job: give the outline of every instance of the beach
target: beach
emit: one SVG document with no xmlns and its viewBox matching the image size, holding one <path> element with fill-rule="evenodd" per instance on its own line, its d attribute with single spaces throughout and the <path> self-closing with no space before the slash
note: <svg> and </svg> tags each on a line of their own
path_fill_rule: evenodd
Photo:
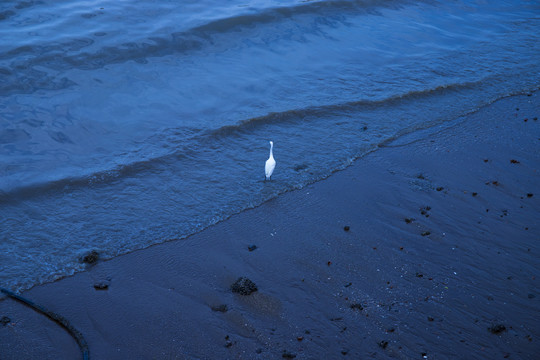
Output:
<svg viewBox="0 0 540 360">
<path fill-rule="evenodd" d="M 540 156 L 540 96 L 538 92 L 504 98 L 452 122 L 389 141 L 345 169 L 299 190 L 289 191 L 257 207 L 240 212 L 185 239 L 174 240 L 90 265 L 83 271 L 54 282 L 33 287 L 20 295 L 66 318 L 87 340 L 91 359 L 362 359 L 366 358 L 431 359 L 534 359 L 540 351 L 540 327 L 537 320 L 540 309 Z M 0 317 L 6 317 L 0 328 L 0 359 L 75 359 L 81 356 L 76 342 L 65 330 L 46 317 L 5 296 L 0 301 Z M 231 285 L 242 276 L 255 283 L 257 290 L 246 296 L 232 291 Z"/>
</svg>

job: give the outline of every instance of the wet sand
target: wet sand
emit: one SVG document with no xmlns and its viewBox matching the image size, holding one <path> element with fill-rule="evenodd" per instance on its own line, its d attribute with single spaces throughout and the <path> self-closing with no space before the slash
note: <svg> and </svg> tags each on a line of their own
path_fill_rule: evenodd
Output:
<svg viewBox="0 0 540 360">
<path fill-rule="evenodd" d="M 91 359 L 363 359 L 367 358 L 430 359 L 534 359 L 540 351 L 540 128 L 540 94 L 536 93 L 503 99 L 448 126 L 429 129 L 421 140 L 406 136 L 388 144 L 327 179 L 283 195 L 256 208 L 241 213 L 188 238 L 154 246 L 90 266 L 87 271 L 25 291 L 24 296 L 68 319 L 87 339 Z M 0 359 L 75 359 L 81 356 L 75 341 L 59 325 L 9 298 L 0 302 L 0 316 L 10 321 L 0 327 Z M 248 277 L 259 289 L 247 296 L 231 292 L 231 285 L 240 277 Z M 274 181 L 279 181 L 279 166 L 288 166 L 278 162 Z"/>
</svg>

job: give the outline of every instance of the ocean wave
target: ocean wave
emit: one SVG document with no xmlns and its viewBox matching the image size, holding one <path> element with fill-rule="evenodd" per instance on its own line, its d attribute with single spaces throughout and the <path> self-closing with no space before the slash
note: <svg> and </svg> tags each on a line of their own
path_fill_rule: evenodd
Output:
<svg viewBox="0 0 540 360">
<path fill-rule="evenodd" d="M 266 25 L 272 32 L 273 24 L 289 20 L 298 16 L 308 15 L 328 17 L 333 15 L 359 13 L 374 9 L 387 7 L 394 8 L 408 4 L 407 0 L 365 1 L 337 1 L 310 1 L 300 2 L 287 6 L 276 6 L 265 8 L 239 8 L 238 12 L 222 17 L 212 18 L 202 23 L 177 31 L 158 29 L 150 36 L 147 32 L 129 34 L 114 32 L 108 36 L 106 31 L 96 32 L 94 28 L 88 29 L 86 34 L 81 34 L 68 38 L 63 37 L 46 41 L 42 38 L 36 38 L 35 42 L 22 45 L 0 52 L 0 67 L 16 73 L 0 84 L 0 93 L 6 95 L 17 93 L 30 93 L 38 89 L 53 90 L 68 88 L 76 84 L 67 78 L 61 72 L 73 69 L 90 70 L 102 68 L 108 65 L 133 61 L 145 64 L 149 58 L 161 57 L 173 54 L 186 54 L 209 47 L 217 46 L 214 37 L 219 34 L 232 34 L 236 37 L 240 29 Z M 51 69 L 51 73 L 46 73 L 39 68 Z M 123 41 L 131 37 L 133 41 Z M 9 10 L 9 14 L 17 9 Z M 182 27 L 181 23 L 176 27 Z"/>
<path fill-rule="evenodd" d="M 303 15 L 315 15 L 328 16 L 333 14 L 346 12 L 348 13 L 365 11 L 369 9 L 382 8 L 395 8 L 410 3 L 408 0 L 354 0 L 350 1 L 342 0 L 335 0 L 333 1 L 304 1 L 284 6 L 276 6 L 263 9 L 257 9 L 256 13 L 238 14 L 223 18 L 216 19 L 205 24 L 196 27 L 191 30 L 197 33 L 220 33 L 233 31 L 239 27 L 252 27 L 263 24 L 278 22 Z"/>
<path fill-rule="evenodd" d="M 245 133 L 258 127 L 269 125 L 293 123 L 303 121 L 308 118 L 319 117 L 326 117 L 336 115 L 345 115 L 348 113 L 358 113 L 386 106 L 392 106 L 400 102 L 418 100 L 426 97 L 443 95 L 448 92 L 461 91 L 475 88 L 485 80 L 481 80 L 476 82 L 454 83 L 440 85 L 436 87 L 420 90 L 414 90 L 401 94 L 396 94 L 386 98 L 370 100 L 366 99 L 341 103 L 318 106 L 272 113 L 262 116 L 248 119 L 240 121 L 236 124 L 221 127 L 218 129 L 209 130 L 209 135 L 217 138 L 226 136 L 230 136 L 236 133 Z"/>
<path fill-rule="evenodd" d="M 205 149 L 215 148 L 218 143 L 241 137 L 249 137 L 256 133 L 261 127 L 268 126 L 282 127 L 286 125 L 296 126 L 303 122 L 331 118 L 348 118 L 355 122 L 355 116 L 369 111 L 396 106 L 405 102 L 412 103 L 422 99 L 427 99 L 446 95 L 450 92 L 458 92 L 476 87 L 479 83 L 457 83 L 441 85 L 430 89 L 408 92 L 383 99 L 363 100 L 318 106 L 300 109 L 293 109 L 242 120 L 234 124 L 208 130 L 177 128 L 171 128 L 151 136 L 140 144 L 159 144 L 163 152 L 156 156 L 148 156 L 144 153 L 154 154 L 157 145 L 146 151 L 142 147 L 124 157 L 125 163 L 115 165 L 107 169 L 101 169 L 81 175 L 21 185 L 8 189 L 0 190 L 0 203 L 16 202 L 21 200 L 69 189 L 73 190 L 80 188 L 101 186 L 133 176 L 142 176 L 146 172 L 159 172 L 161 167 L 165 167 L 172 163 L 194 158 Z M 383 145 L 396 138 L 379 138 L 378 143 Z M 421 125 L 416 129 L 405 129 L 399 136 L 407 134 L 414 130 L 421 130 Z M 128 161 L 129 158 L 142 160 Z"/>
<path fill-rule="evenodd" d="M 72 191 L 81 188 L 96 187 L 106 185 L 116 181 L 140 174 L 153 169 L 160 161 L 173 156 L 178 159 L 182 157 L 182 152 L 178 151 L 173 154 L 131 162 L 123 164 L 119 164 L 109 169 L 102 169 L 88 172 L 86 174 L 70 176 L 52 180 L 46 180 L 14 187 L 10 189 L 0 190 L 0 204 L 6 204 L 40 196 L 46 196 L 51 193 L 56 193 L 60 191 Z"/>
</svg>

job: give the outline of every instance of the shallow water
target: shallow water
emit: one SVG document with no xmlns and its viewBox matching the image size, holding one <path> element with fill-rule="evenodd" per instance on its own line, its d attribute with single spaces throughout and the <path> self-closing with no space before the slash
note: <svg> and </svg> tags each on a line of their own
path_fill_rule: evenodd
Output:
<svg viewBox="0 0 540 360">
<path fill-rule="evenodd" d="M 0 248 L 0 285 L 17 290 L 72 273 L 82 267 L 77 258 L 91 248 L 109 257 L 172 239 L 184 237 L 227 217 L 285 192 L 325 177 L 390 140 L 436 124 L 450 122 L 504 96 L 535 90 L 540 82 L 540 5 L 535 2 L 500 1 L 495 4 L 479 2 L 340 1 L 227 1 L 182 1 L 4 1 L 0 6 Z M 273 140 L 277 165 L 272 182 L 264 182 L 264 165 L 269 149 L 268 140 Z"/>
</svg>

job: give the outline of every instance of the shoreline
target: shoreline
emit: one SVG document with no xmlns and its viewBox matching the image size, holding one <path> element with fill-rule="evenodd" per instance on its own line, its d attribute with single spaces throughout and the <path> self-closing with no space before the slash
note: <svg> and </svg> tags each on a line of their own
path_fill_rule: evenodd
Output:
<svg viewBox="0 0 540 360">
<path fill-rule="evenodd" d="M 322 175 L 316 179 L 312 179 L 302 184 L 295 184 L 292 188 L 282 189 L 278 193 L 271 196 L 280 196 L 291 191 L 296 191 L 312 184 L 326 179 L 337 172 L 345 170 L 355 162 L 373 152 L 385 147 L 390 144 L 390 146 L 401 145 L 404 143 L 419 140 L 432 134 L 457 126 L 469 116 L 494 102 L 489 102 L 488 104 L 482 105 L 478 108 L 471 110 L 449 121 L 438 121 L 413 130 L 408 130 L 386 139 L 361 153 L 347 159 L 346 163 L 339 165 L 328 173 Z M 45 264 L 40 264 L 48 268 L 49 272 L 44 276 L 42 272 L 37 276 L 31 277 L 32 272 L 27 270 L 17 274 L 11 273 L 13 276 L 4 277 L 4 286 L 15 292 L 23 292 L 40 285 L 61 280 L 62 278 L 72 276 L 78 272 L 86 270 L 86 266 L 81 259 L 92 251 L 92 247 L 83 242 L 82 248 L 77 251 L 72 251 L 59 262 L 49 261 Z M 95 248 L 99 248 L 100 255 L 106 255 L 99 260 L 104 261 L 136 251 L 167 242 L 186 239 L 220 222 L 226 221 L 230 217 L 240 213 L 259 206 L 272 199 L 272 198 L 259 202 L 251 203 L 241 210 L 237 209 L 230 213 L 223 215 L 219 215 L 206 223 L 203 220 L 196 229 L 192 229 L 184 233 L 180 233 L 168 236 L 164 234 L 162 227 L 162 236 L 158 236 L 161 240 L 142 242 L 131 246 L 123 247 L 121 251 L 112 251 L 102 244 L 96 245 Z M 39 271 L 40 263 L 38 262 L 27 264 L 16 254 L 10 256 L 21 261 L 16 263 L 22 263 L 22 267 L 28 266 L 34 270 Z M 60 188 L 67 184 L 62 185 L 61 182 L 54 181 L 48 185 L 44 184 L 37 186 L 31 186 L 35 190 L 42 188 Z M 13 193 L 4 194 L 5 199 L 9 203 L 12 196 L 18 197 L 25 192 L 26 187 L 23 187 Z M 38 249 L 44 253 L 62 253 L 64 249 L 50 248 Z M 538 91 L 537 89 L 530 92 L 523 92 L 512 95 L 504 95 L 500 100 L 515 96 L 531 94 Z M 86 238 L 98 239 L 103 236 L 86 236 L 89 234 L 83 234 L 77 238 Z M 14 283 L 9 282 L 9 278 L 16 278 L 25 279 Z M 6 268 L 10 268 L 14 263 L 9 263 Z M 42 213 L 47 213 L 47 209 L 42 209 Z M 176 221 L 169 221 L 164 224 L 173 223 Z M 292 168 L 291 163 L 287 165 Z M 77 243 L 76 247 L 81 245 Z M 76 235 L 73 239 L 77 239 Z M 99 224 L 99 221 L 94 222 Z"/>
<path fill-rule="evenodd" d="M 347 168 L 299 190 L 287 192 L 255 208 L 244 211 L 184 239 L 170 241 L 101 262 L 83 272 L 25 291 L 23 295 L 68 319 L 86 337 L 92 358 L 122 359 L 129 358 L 229 359 L 278 358 L 295 355 L 297 359 L 336 358 L 505 358 L 533 359 L 540 350 L 540 330 L 533 319 L 540 309 L 539 259 L 540 215 L 540 160 L 537 155 L 540 138 L 540 107 L 539 92 L 502 99 L 469 115 L 458 126 L 445 128 L 425 138 L 406 143 L 401 138 L 361 158 Z M 65 331 L 43 316 L 7 298 L 0 302 L 0 317 L 7 316 L 11 321 L 0 328 L 0 353 L 3 359 L 28 358 L 72 359 L 80 355 L 76 344 Z M 254 281 L 259 290 L 248 296 L 231 293 L 230 286 L 242 275 Z M 105 283 L 108 289 L 96 290 L 94 284 Z"/>
</svg>

